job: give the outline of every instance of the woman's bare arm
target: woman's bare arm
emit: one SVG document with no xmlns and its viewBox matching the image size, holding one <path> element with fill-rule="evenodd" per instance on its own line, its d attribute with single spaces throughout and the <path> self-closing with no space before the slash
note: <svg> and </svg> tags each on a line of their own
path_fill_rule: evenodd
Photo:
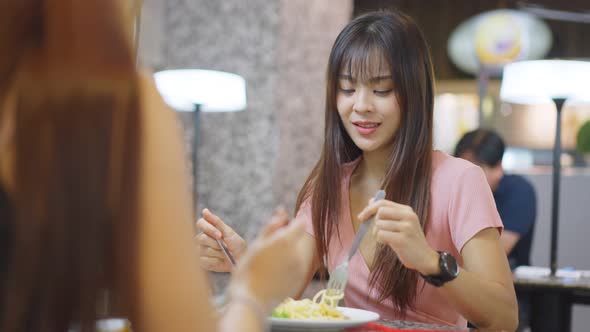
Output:
<svg viewBox="0 0 590 332">
<path fill-rule="evenodd" d="M 141 171 L 140 182 L 141 186 L 139 234 L 139 314 L 142 321 L 136 322 L 138 331 L 215 331 L 217 325 L 216 312 L 210 304 L 209 289 L 210 285 L 205 274 L 198 265 L 198 252 L 193 243 L 192 216 L 192 206 L 188 186 L 189 182 L 185 160 L 185 153 L 175 114 L 167 107 L 158 93 L 149 74 L 142 74 L 140 84 L 142 112 L 142 150 L 140 166 Z"/>
</svg>

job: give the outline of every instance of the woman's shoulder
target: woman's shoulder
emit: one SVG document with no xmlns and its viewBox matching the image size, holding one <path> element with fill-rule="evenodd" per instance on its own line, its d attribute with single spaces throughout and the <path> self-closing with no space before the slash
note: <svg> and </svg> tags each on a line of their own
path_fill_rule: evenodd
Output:
<svg viewBox="0 0 590 332">
<path fill-rule="evenodd" d="M 460 188 L 477 184 L 478 187 L 480 183 L 486 183 L 485 175 L 480 167 L 466 160 L 452 156 L 440 151 L 434 151 L 433 156 L 431 186 L 431 192 L 438 194 L 445 194 L 442 196 L 451 196 Z"/>
<path fill-rule="evenodd" d="M 476 170 L 480 167 L 464 159 L 451 156 L 444 152 L 438 150 L 434 150 L 433 155 L 432 162 L 433 176 L 442 176 L 447 177 L 459 176 L 470 170 Z"/>
</svg>

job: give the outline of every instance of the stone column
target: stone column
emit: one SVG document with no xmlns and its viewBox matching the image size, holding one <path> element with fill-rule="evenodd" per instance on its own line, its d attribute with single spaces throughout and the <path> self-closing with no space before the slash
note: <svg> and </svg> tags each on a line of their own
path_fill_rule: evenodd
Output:
<svg viewBox="0 0 590 332">
<path fill-rule="evenodd" d="M 220 70 L 238 74 L 246 78 L 248 106 L 245 112 L 229 113 L 201 113 L 200 145 L 198 151 L 198 208 L 207 207 L 219 215 L 239 232 L 249 238 L 257 232 L 258 225 L 269 216 L 273 205 L 272 182 L 278 137 L 278 131 L 273 121 L 277 96 L 277 50 L 279 23 L 279 2 L 258 0 L 242 1 L 169 0 L 166 4 L 165 45 L 166 68 L 194 68 Z M 192 137 L 191 124 L 189 119 L 186 124 Z"/>
<path fill-rule="evenodd" d="M 198 209 L 208 207 L 248 239 L 252 239 L 267 220 L 276 204 L 282 204 L 292 211 L 296 194 L 317 157 L 322 140 L 323 118 L 324 73 L 330 47 L 339 31 L 350 18 L 352 11 L 352 0 L 216 0 L 167 0 L 162 10 L 164 19 L 161 23 L 161 41 L 162 69 L 193 68 L 220 70 L 238 74 L 246 78 L 248 106 L 246 112 L 230 113 L 203 113 L 201 117 L 200 145 L 198 149 Z M 187 134 L 187 144 L 191 148 L 192 134 L 190 117 L 183 118 Z M 223 286 L 223 277 L 215 276 L 216 283 L 219 289 Z M 143 20 L 144 25 L 151 24 Z"/>
<path fill-rule="evenodd" d="M 348 22 L 352 14 L 352 1 L 330 0 L 317 1 L 303 0 L 283 0 L 281 10 L 281 24 L 277 62 L 278 68 L 279 94 L 276 120 L 280 131 L 279 147 L 277 157 L 277 164 L 273 186 L 275 203 L 284 205 L 291 213 L 294 208 L 297 195 L 303 184 L 319 157 L 323 140 L 324 120 L 325 73 L 331 47 L 339 32 Z"/>
<path fill-rule="evenodd" d="M 163 24 L 165 19 L 164 14 L 165 2 L 158 0 L 142 0 L 143 2 L 140 19 L 140 28 L 139 35 L 140 37 L 138 50 L 140 63 L 151 68 L 158 68 L 164 64 L 163 53 L 164 33 L 165 33 Z"/>
</svg>

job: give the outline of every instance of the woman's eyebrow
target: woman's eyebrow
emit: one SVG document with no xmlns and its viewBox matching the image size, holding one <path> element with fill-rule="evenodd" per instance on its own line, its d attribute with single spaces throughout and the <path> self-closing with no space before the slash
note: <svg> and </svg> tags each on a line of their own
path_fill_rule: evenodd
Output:
<svg viewBox="0 0 590 332">
<path fill-rule="evenodd" d="M 371 83 L 377 83 L 381 81 L 387 80 L 391 80 L 393 78 L 389 75 L 380 75 L 370 78 L 368 81 Z M 356 79 L 351 76 L 353 75 L 347 74 L 340 74 L 338 77 L 339 80 L 346 80 L 352 82 L 356 82 Z"/>
<path fill-rule="evenodd" d="M 373 77 L 369 79 L 369 82 L 374 83 L 376 83 L 385 80 L 390 80 L 393 78 L 389 75 L 382 75 L 374 77 Z"/>
<path fill-rule="evenodd" d="M 340 74 L 338 77 L 339 80 L 346 80 L 351 82 L 355 82 L 357 80 L 355 79 L 349 74 Z"/>
</svg>

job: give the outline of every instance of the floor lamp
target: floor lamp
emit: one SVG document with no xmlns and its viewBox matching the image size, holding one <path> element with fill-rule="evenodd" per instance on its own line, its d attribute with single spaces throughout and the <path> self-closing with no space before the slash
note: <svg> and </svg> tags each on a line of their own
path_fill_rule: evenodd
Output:
<svg viewBox="0 0 590 332">
<path fill-rule="evenodd" d="M 557 254 L 559 219 L 559 204 L 561 165 L 560 159 L 561 153 L 561 125 L 562 109 L 565 102 L 572 103 L 590 103 L 590 61 L 554 60 L 537 60 L 535 61 L 524 61 L 511 63 L 504 68 L 500 94 L 502 101 L 511 103 L 531 105 L 547 104 L 553 102 L 556 107 L 556 127 L 553 151 L 552 190 L 551 224 L 550 263 L 551 276 L 555 277 L 557 268 Z"/>
<path fill-rule="evenodd" d="M 246 86 L 244 78 L 235 74 L 218 71 L 195 69 L 177 69 L 156 72 L 154 76 L 157 88 L 169 106 L 179 112 L 192 112 L 193 126 L 194 131 L 192 155 L 193 195 L 193 204 L 196 209 L 197 195 L 197 177 L 198 161 L 197 152 L 199 144 L 200 130 L 200 112 L 231 112 L 242 111 L 246 109 Z"/>
</svg>

